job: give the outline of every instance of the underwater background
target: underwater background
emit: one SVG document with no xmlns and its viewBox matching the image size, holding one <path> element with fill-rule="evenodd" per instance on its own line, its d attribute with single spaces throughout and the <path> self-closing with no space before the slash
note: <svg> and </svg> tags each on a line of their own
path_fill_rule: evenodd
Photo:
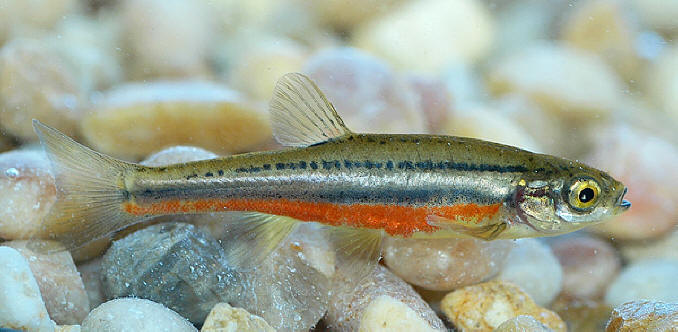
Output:
<svg viewBox="0 0 678 332">
<path fill-rule="evenodd" d="M 34 331 L 310 331 L 446 331 L 678 331 L 678 40 L 678 0 L 491 1 L 487 0 L 164 0 L 0 0 L 0 261 L 0 327 Z M 333 250 L 316 224 L 304 224 L 258 269 L 245 273 L 221 267 L 219 238 L 226 215 L 163 217 L 125 230 L 75 251 L 46 255 L 31 251 L 29 243 L 57 197 L 50 167 L 31 125 L 32 118 L 54 127 L 95 150 L 129 161 L 157 166 L 246 152 L 281 149 L 272 137 L 267 106 L 276 81 L 287 72 L 302 72 L 317 82 L 352 131 L 376 133 L 426 133 L 474 137 L 577 160 L 606 171 L 627 185 L 631 210 L 606 222 L 571 234 L 551 238 L 485 241 L 469 239 L 416 240 L 388 238 L 383 245 L 384 257 L 371 282 L 354 289 L 332 281 L 336 271 Z"/>
</svg>

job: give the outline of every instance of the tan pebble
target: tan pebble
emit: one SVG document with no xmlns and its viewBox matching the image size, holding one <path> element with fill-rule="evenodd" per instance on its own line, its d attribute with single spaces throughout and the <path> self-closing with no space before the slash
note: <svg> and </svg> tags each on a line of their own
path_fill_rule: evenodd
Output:
<svg viewBox="0 0 678 332">
<path fill-rule="evenodd" d="M 511 240 L 484 241 L 473 239 L 406 239 L 387 237 L 384 242 L 383 247 L 384 262 L 397 275 L 410 283 L 429 290 L 449 290 L 487 280 L 499 273 L 513 245 Z"/>
<path fill-rule="evenodd" d="M 643 300 L 624 303 L 614 308 L 606 327 L 606 332 L 621 332 L 644 331 L 674 331 L 678 330 L 678 304 L 674 303 L 667 303 Z"/>
<path fill-rule="evenodd" d="M 517 2 L 502 2 L 492 13 L 495 19 L 496 33 L 494 44 L 492 54 L 505 54 L 525 47 L 530 44 L 553 38 L 553 18 L 562 13 L 563 9 L 561 3 L 547 2 L 515 1 Z"/>
<path fill-rule="evenodd" d="M 533 317 L 555 331 L 566 331 L 566 325 L 557 314 L 549 310 L 537 306 L 531 298 L 517 286 L 503 281 L 491 281 L 489 282 L 465 287 L 454 291 L 445 296 L 440 304 L 447 317 L 456 327 L 463 330 L 482 331 L 491 331 L 507 320 L 522 315 L 528 315 Z"/>
<path fill-rule="evenodd" d="M 217 84 L 202 82 L 158 82 L 150 83 L 128 84 L 108 92 L 105 97 L 83 121 L 82 126 L 83 135 L 97 150 L 120 157 L 130 159 L 139 159 L 151 153 L 172 145 L 193 145 L 202 147 L 220 154 L 226 154 L 250 150 L 270 139 L 271 131 L 268 114 L 258 106 L 244 100 L 235 92 Z"/>
<path fill-rule="evenodd" d="M 425 115 L 429 133 L 441 133 L 442 127 L 448 119 L 452 117 L 453 111 L 453 98 L 443 81 L 437 79 L 432 77 L 421 75 L 411 75 L 406 78 L 411 88 L 418 98 L 419 109 Z"/>
<path fill-rule="evenodd" d="M 621 266 L 621 262 L 615 249 L 609 242 L 589 236 L 570 236 L 557 238 L 550 242 L 551 248 L 563 268 L 563 286 L 562 293 L 578 298 L 598 298 L 602 296 L 610 282 L 614 279 L 619 272 Z"/>
<path fill-rule="evenodd" d="M 55 41 L 55 46 L 59 53 L 68 62 L 84 88 L 88 91 L 105 89 L 123 80 L 123 68 L 121 64 L 119 38 L 120 23 L 118 16 L 103 13 L 94 18 L 89 16 L 79 15 L 68 16 L 57 26 Z"/>
<path fill-rule="evenodd" d="M 112 237 L 108 236 L 103 238 L 89 242 L 81 247 L 70 250 L 73 259 L 76 263 L 83 262 L 102 256 L 105 251 L 110 247 L 111 243 L 111 238 Z"/>
<path fill-rule="evenodd" d="M 275 330 L 262 318 L 252 314 L 241 308 L 233 308 L 227 303 L 217 303 L 212 309 L 206 319 L 200 331 L 203 332 L 274 332 Z"/>
<path fill-rule="evenodd" d="M 519 93 L 515 93 L 502 96 L 493 102 L 489 103 L 489 110 L 500 114 L 500 120 L 507 116 L 511 121 L 509 126 L 515 125 L 524 132 L 522 135 L 528 136 L 527 141 L 531 140 L 537 143 L 543 152 L 551 154 L 568 156 L 574 154 L 570 151 L 579 151 L 580 144 L 572 144 L 572 141 L 580 137 L 573 133 L 574 129 L 570 126 L 564 120 L 554 116 L 538 105 L 528 97 Z M 454 123 L 449 125 L 454 127 Z"/>
<path fill-rule="evenodd" d="M 561 294 L 551 305 L 551 310 L 555 311 L 566 323 L 569 331 L 586 332 L 594 332 L 603 331 L 610 315 L 612 308 L 600 300 L 583 299 L 579 299 L 567 296 Z"/>
<path fill-rule="evenodd" d="M 106 301 L 106 297 L 103 290 L 101 280 L 101 258 L 96 258 L 84 263 L 78 264 L 77 269 L 82 279 L 85 290 L 87 293 L 90 305 L 90 309 L 93 309 Z"/>
<path fill-rule="evenodd" d="M 16 39 L 4 45 L 0 51 L 0 105 L 3 110 L 0 114 L 0 122 L 7 133 L 28 141 L 36 141 L 37 137 L 34 133 L 31 120 L 37 119 L 72 136 L 76 133 L 77 125 L 77 120 L 81 118 L 83 109 L 86 105 L 86 91 L 75 71 L 66 60 L 57 53 L 55 47 L 45 40 L 23 39 Z"/>
<path fill-rule="evenodd" d="M 578 118 L 585 116 L 589 118 L 606 116 L 610 114 L 617 103 L 624 89 L 622 84 L 612 69 L 596 55 L 567 46 L 556 44 L 540 43 L 521 49 L 502 59 L 497 60 L 489 72 L 488 83 L 493 94 L 500 95 L 513 92 L 525 94 L 543 108 L 554 113 L 569 117 Z"/>
<path fill-rule="evenodd" d="M 354 45 L 386 59 L 397 67 L 421 71 L 438 72 L 451 64 L 460 63 L 473 63 L 483 57 L 490 48 L 493 36 L 492 21 L 488 12 L 481 2 L 469 0 L 450 1 L 442 0 L 425 0 L 405 3 L 387 14 L 364 25 L 355 31 L 353 38 Z"/>
<path fill-rule="evenodd" d="M 0 206 L 4 207 L 0 212 L 0 238 L 9 239 L 27 239 L 41 230 L 41 224 L 56 199 L 56 192 L 48 158 L 42 151 L 34 150 L 17 150 L 0 154 Z"/>
<path fill-rule="evenodd" d="M 541 148 L 534 138 L 527 134 L 526 131 L 507 116 L 494 110 L 488 109 L 483 106 L 466 106 L 462 109 L 459 109 L 451 119 L 442 127 L 442 132 L 449 135 L 477 138 L 494 142 L 516 146 L 531 151 L 540 152 Z"/>
<path fill-rule="evenodd" d="M 392 68 L 379 59 L 360 50 L 352 48 L 338 48 L 323 51 L 311 57 L 305 65 L 303 72 L 308 74 L 325 94 L 350 129 L 357 132 L 384 133 L 424 133 L 427 129 L 425 116 L 419 109 L 417 96 L 409 87 L 406 81 L 397 75 Z"/>
<path fill-rule="evenodd" d="M 241 50 L 232 62 L 232 70 L 230 74 L 230 82 L 241 91 L 247 92 L 251 96 L 260 100 L 270 100 L 277 80 L 285 74 L 291 72 L 299 72 L 305 62 L 307 55 L 306 49 L 298 43 L 289 39 L 273 38 L 259 35 L 254 37 L 258 42 L 253 45 L 241 46 L 246 50 Z"/>
<path fill-rule="evenodd" d="M 51 319 L 60 324 L 72 325 L 79 324 L 87 315 L 90 308 L 89 299 L 82 280 L 68 251 L 63 251 L 52 254 L 39 254 L 30 249 L 29 245 L 33 245 L 37 241 L 10 241 L 2 244 L 17 250 L 28 260 L 31 270 L 35 276 L 43 299 Z"/>
<path fill-rule="evenodd" d="M 639 27 L 635 24 L 634 18 L 628 4 L 619 1 L 607 0 L 596 0 L 576 4 L 575 8 L 566 19 L 561 32 L 562 38 L 572 46 L 598 54 L 621 74 L 627 80 L 636 79 L 642 67 L 641 57 L 637 54 L 636 47 Z"/>
<path fill-rule="evenodd" d="M 129 53 L 128 76 L 139 79 L 149 77 L 207 77 L 211 76 L 207 63 L 207 59 L 215 29 L 216 18 L 203 1 L 197 2 L 185 0 L 178 0 L 169 2 L 160 0 L 125 0 L 120 7 L 125 45 Z"/>
<path fill-rule="evenodd" d="M 82 3 L 77 0 L 39 0 L 30 2 L 19 0 L 9 0 L 2 3 L 2 10 L 0 10 L 0 45 L 4 43 L 10 36 L 24 34 L 27 30 L 38 29 L 49 29 L 53 27 L 67 16 L 77 13 L 81 7 Z"/>
<path fill-rule="evenodd" d="M 543 324 L 535 319 L 534 317 L 525 315 L 521 315 L 506 321 L 496 328 L 493 332 L 523 332 L 527 331 L 534 332 L 548 332 L 553 330 Z"/>
<path fill-rule="evenodd" d="M 671 35 L 676 35 L 678 30 L 678 23 L 675 18 L 678 17 L 678 2 L 674 0 L 631 0 L 630 2 L 643 23 L 650 27 Z"/>
<path fill-rule="evenodd" d="M 357 284 L 349 278 L 341 277 L 333 284 L 333 294 L 325 320 L 329 328 L 335 331 L 445 331 L 444 325 L 431 309 L 412 288 L 412 287 L 382 266 L 377 266 L 376 270 L 367 278 Z"/>
<path fill-rule="evenodd" d="M 674 46 L 664 50 L 656 60 L 645 73 L 646 90 L 648 95 L 653 103 L 662 110 L 669 114 L 674 119 L 674 126 L 678 119 L 678 46 Z"/>
<path fill-rule="evenodd" d="M 81 332 L 81 326 L 79 325 L 60 325 L 56 326 L 55 332 Z"/>
<path fill-rule="evenodd" d="M 563 272 L 560 264 L 549 247 L 541 242 L 540 240 L 527 238 L 516 240 L 516 244 L 509 254 L 501 271 L 496 279 L 513 283 L 518 286 L 528 294 L 538 306 L 548 306 L 562 289 Z"/>
<path fill-rule="evenodd" d="M 320 21 L 325 24 L 336 28 L 345 29 L 351 29 L 364 22 L 368 21 L 373 18 L 388 12 L 404 1 L 400 0 L 328 0 L 326 1 L 313 1 L 309 3 L 311 8 Z"/>
<path fill-rule="evenodd" d="M 621 240 L 641 240 L 660 236 L 669 233 L 678 222 L 678 207 L 675 203 L 678 199 L 678 187 L 665 185 L 669 183 L 678 183 L 678 172 L 674 171 L 678 161 L 678 147 L 648 132 L 642 131 L 626 125 L 619 125 L 600 130 L 591 153 L 585 160 L 590 165 L 605 170 L 628 186 L 628 194 L 624 197 L 632 203 L 632 208 L 602 224 L 591 227 L 590 230 Z"/>
<path fill-rule="evenodd" d="M 678 228 L 670 233 L 654 239 L 637 241 L 627 241 L 619 244 L 619 248 L 623 257 L 626 261 L 633 262 L 646 259 L 663 258 L 678 260 Z"/>
</svg>

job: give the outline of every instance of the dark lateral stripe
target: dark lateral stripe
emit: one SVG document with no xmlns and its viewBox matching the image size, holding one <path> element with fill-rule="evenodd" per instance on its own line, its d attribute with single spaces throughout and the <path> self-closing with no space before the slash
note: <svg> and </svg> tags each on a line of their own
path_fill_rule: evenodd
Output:
<svg viewBox="0 0 678 332">
<path fill-rule="evenodd" d="M 509 165 L 505 166 L 486 164 L 471 164 L 462 162 L 454 163 L 456 162 L 444 161 L 434 162 L 430 160 L 424 161 L 400 161 L 396 162 L 392 161 L 348 160 L 338 161 L 340 160 L 322 160 L 320 161 L 304 161 L 284 163 L 277 163 L 273 166 L 277 170 L 288 170 L 305 169 L 310 168 L 314 170 L 321 168 L 325 170 L 354 169 L 360 168 L 373 169 L 384 169 L 391 170 L 395 169 L 406 170 L 423 170 L 427 171 L 438 170 L 449 170 L 505 173 L 526 172 L 530 170 L 523 165 Z M 273 169 L 270 164 L 266 164 L 260 167 L 254 166 L 237 168 L 234 172 L 241 173 L 256 173 L 265 170 Z M 544 172 L 545 168 L 538 168 L 533 172 Z"/>
</svg>

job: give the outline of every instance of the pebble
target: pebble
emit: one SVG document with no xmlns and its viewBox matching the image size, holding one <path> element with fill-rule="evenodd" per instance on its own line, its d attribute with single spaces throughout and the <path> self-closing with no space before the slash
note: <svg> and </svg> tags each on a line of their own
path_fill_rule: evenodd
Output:
<svg viewBox="0 0 678 332">
<path fill-rule="evenodd" d="M 122 28 L 126 51 L 130 53 L 130 61 L 127 65 L 127 72 L 130 77 L 137 79 L 157 77 L 191 78 L 207 77 L 211 75 L 207 62 L 215 34 L 216 18 L 205 1 L 195 2 L 187 0 L 176 0 L 168 2 L 161 0 L 128 0 L 121 3 L 120 10 Z"/>
<path fill-rule="evenodd" d="M 641 20 L 645 24 L 654 29 L 656 29 L 663 33 L 672 35 L 676 35 L 678 28 L 678 24 L 675 18 L 678 17 L 678 1 L 672 0 L 631 0 L 630 2 L 635 10 L 636 14 Z"/>
<path fill-rule="evenodd" d="M 678 260 L 678 229 L 677 229 L 659 238 L 655 239 L 620 243 L 619 248 L 622 256 L 626 261 L 633 262 L 648 259 L 662 258 Z"/>
<path fill-rule="evenodd" d="M 81 332 L 81 326 L 79 325 L 60 325 L 56 326 L 55 332 Z"/>
<path fill-rule="evenodd" d="M 9 240 L 18 239 L 27 239 L 40 230 L 42 219 L 46 216 L 56 199 L 56 192 L 53 178 L 51 174 L 49 161 L 44 153 L 40 150 L 16 150 L 0 154 L 0 206 L 4 207 L 0 211 L 0 238 Z"/>
<path fill-rule="evenodd" d="M 0 13 L 0 45 L 13 36 L 25 34 L 33 30 L 53 28 L 60 21 L 65 17 L 72 15 L 78 12 L 81 6 L 81 2 L 77 0 L 41 0 L 29 2 L 18 0 L 8 0 L 3 2 L 3 7 Z"/>
<path fill-rule="evenodd" d="M 290 39 L 258 35 L 253 37 L 258 41 L 252 45 L 243 45 L 231 61 L 233 66 L 228 78 L 238 90 L 246 92 L 252 97 L 259 100 L 270 100 L 273 94 L 273 90 L 278 79 L 287 73 L 300 71 L 307 57 L 307 50 L 299 43 Z"/>
<path fill-rule="evenodd" d="M 55 327 L 55 323 L 50 320 L 47 310 L 40 294 L 40 290 L 36 281 L 30 269 L 28 261 L 16 250 L 12 248 L 4 246 L 0 246 L 0 270 L 4 272 L 0 274 L 0 327 L 6 328 L 44 332 L 54 331 Z"/>
<path fill-rule="evenodd" d="M 152 153 L 167 147 L 177 145 L 194 145 L 222 154 L 247 151 L 255 148 L 270 139 L 271 131 L 268 114 L 255 105 L 245 100 L 237 93 L 219 84 L 203 82 L 178 81 L 174 82 L 132 83 L 120 86 L 106 93 L 82 122 L 82 132 L 87 141 L 98 151 L 127 159 L 140 159 Z"/>
<path fill-rule="evenodd" d="M 678 199 L 678 187 L 665 185 L 669 183 L 678 183 L 678 173 L 673 170 L 678 161 L 678 147 L 659 137 L 626 125 L 617 125 L 600 130 L 597 138 L 594 142 L 592 152 L 584 161 L 593 166 L 607 171 L 613 176 L 624 183 L 629 189 L 626 199 L 633 203 L 633 208 L 607 222 L 594 226 L 588 229 L 619 240 L 638 240 L 654 238 L 669 233 L 678 222 L 678 207 L 675 203 Z"/>
<path fill-rule="evenodd" d="M 580 299 L 561 294 L 551 305 L 550 309 L 556 312 L 566 323 L 569 331 L 586 332 L 596 332 L 604 330 L 612 308 L 603 302 L 602 300 Z"/>
<path fill-rule="evenodd" d="M 509 117 L 500 112 L 482 107 L 467 106 L 463 109 L 459 109 L 453 118 L 444 125 L 442 132 L 449 135 L 477 138 L 493 142 L 516 146 L 531 151 L 538 152 L 542 149 L 535 139 L 528 134 L 524 129 Z"/>
<path fill-rule="evenodd" d="M 154 153 L 148 156 L 139 163 L 142 165 L 152 167 L 156 167 L 165 166 L 173 164 L 183 163 L 202 160 L 214 159 L 220 157 L 217 154 L 199 147 L 191 146 L 172 146 L 174 147 L 169 147 Z"/>
<path fill-rule="evenodd" d="M 533 317 L 554 331 L 566 331 L 566 325 L 556 313 L 536 305 L 529 295 L 515 285 L 502 281 L 492 281 L 465 287 L 454 291 L 445 296 L 440 304 L 447 317 L 458 329 L 477 331 L 492 331 L 506 321 L 520 315 L 527 315 Z"/>
<path fill-rule="evenodd" d="M 224 266 L 221 245 L 210 235 L 189 224 L 175 223 L 165 223 L 150 226 L 129 235 L 113 244 L 102 260 L 102 281 L 104 290 L 108 297 L 137 296 L 157 301 L 176 311 L 193 322 L 201 324 L 212 308 L 219 302 L 226 302 L 262 317 L 276 330 L 285 331 L 308 330 L 320 320 L 327 308 L 328 287 L 328 277 L 314 268 L 314 264 L 308 262 L 315 258 L 308 249 L 312 241 L 305 241 L 303 236 L 292 234 L 289 239 L 257 268 L 246 272 L 236 272 Z M 319 243 L 328 243 L 320 239 L 315 239 Z"/>
<path fill-rule="evenodd" d="M 86 92 L 73 68 L 57 51 L 53 45 L 47 40 L 33 39 L 14 39 L 3 46 L 0 50 L 0 106 L 3 110 L 0 114 L 0 123 L 6 132 L 27 141 L 38 141 L 32 126 L 32 119 L 37 119 L 72 136 L 76 133 L 78 121 L 86 104 Z"/>
<path fill-rule="evenodd" d="M 610 284 L 605 297 L 606 303 L 613 307 L 618 306 L 626 302 L 644 299 L 656 301 L 671 302 L 678 302 L 678 288 L 675 284 L 678 279 L 678 261 L 666 259 L 640 260 L 626 266 L 615 280 Z"/>
<path fill-rule="evenodd" d="M 391 68 L 381 60 L 360 50 L 352 48 L 337 48 L 323 51 L 311 57 L 305 65 L 303 71 L 308 74 L 325 94 L 350 129 L 356 132 L 387 133 L 423 133 L 427 130 L 424 113 L 418 109 L 417 95 L 409 89 L 406 81 L 395 74 Z"/>
<path fill-rule="evenodd" d="M 15 146 L 14 145 L 9 136 L 6 136 L 0 129 L 0 152 L 4 152 L 13 148 Z M 0 128 L 2 127 L 0 124 Z"/>
<path fill-rule="evenodd" d="M 200 331 L 204 332 L 276 332 L 263 318 L 252 314 L 241 308 L 233 308 L 227 303 L 218 303 L 210 312 L 203 325 Z"/>
<path fill-rule="evenodd" d="M 382 248 L 385 263 L 393 273 L 410 283 L 429 290 L 449 290 L 473 284 L 487 280 L 498 274 L 504 264 L 513 245 L 512 240 L 485 241 L 473 239 L 408 239 L 388 237 L 384 240 Z"/>
<path fill-rule="evenodd" d="M 92 310 L 82 323 L 81 328 L 82 332 L 131 332 L 135 331 L 162 332 L 170 331 L 175 332 L 193 331 L 197 332 L 197 329 L 187 320 L 175 312 L 160 304 L 146 299 L 130 298 L 118 298 L 104 303 Z"/>
<path fill-rule="evenodd" d="M 314 1 L 308 3 L 317 19 L 324 24 L 339 29 L 347 30 L 369 21 L 374 18 L 389 12 L 398 6 L 403 0 L 328 0 L 324 1 Z"/>
<path fill-rule="evenodd" d="M 411 286 L 382 266 L 378 265 L 372 275 L 355 286 L 351 279 L 344 276 L 337 278 L 333 286 L 333 294 L 325 320 L 331 331 L 445 331 L 444 324 L 414 290 Z"/>
<path fill-rule="evenodd" d="M 606 327 L 606 332 L 621 332 L 644 331 L 674 331 L 678 330 L 678 304 L 644 300 L 625 303 L 615 307 Z"/>
<path fill-rule="evenodd" d="M 550 243 L 551 249 L 560 262 L 563 272 L 563 284 L 562 293 L 578 298 L 600 298 L 605 292 L 607 287 L 620 271 L 621 262 L 616 250 L 609 242 L 589 236 L 568 236 L 554 238 Z"/>
<path fill-rule="evenodd" d="M 654 105 L 670 115 L 674 121 L 678 121 L 678 98 L 675 97 L 678 90 L 678 46 L 673 46 L 664 50 L 645 73 L 646 89 L 647 93 Z"/>
<path fill-rule="evenodd" d="M 107 301 L 103 289 L 101 279 L 101 265 L 102 259 L 98 257 L 87 262 L 77 265 L 77 269 L 82 279 L 84 287 L 88 297 L 90 305 L 90 309 L 94 308 Z"/>
<path fill-rule="evenodd" d="M 560 44 L 538 43 L 518 50 L 495 62 L 489 71 L 488 86 L 495 95 L 503 95 L 509 93 L 519 93 L 529 96 L 535 103 L 554 114 L 577 119 L 603 117 L 608 116 L 618 102 L 623 86 L 615 72 L 596 55 Z"/>
<path fill-rule="evenodd" d="M 618 72 L 621 76 L 632 84 L 634 79 L 637 79 L 643 64 L 639 55 L 636 50 L 639 26 L 633 18 L 633 14 L 628 3 L 610 0 L 596 0 L 576 4 L 574 10 L 567 15 L 561 31 L 562 39 L 572 46 L 598 54 Z"/>
<path fill-rule="evenodd" d="M 50 318 L 60 325 L 78 325 L 87 315 L 90 308 L 89 299 L 82 280 L 68 251 L 63 251 L 47 255 L 37 253 L 28 248 L 29 244 L 37 243 L 26 241 L 11 241 L 1 244 L 16 249 L 29 263 L 30 269 L 35 277 Z"/>
<path fill-rule="evenodd" d="M 406 77 L 410 87 L 414 93 L 418 96 L 419 104 L 418 108 L 424 113 L 426 119 L 427 131 L 430 133 L 442 133 L 442 127 L 453 114 L 453 98 L 444 81 L 430 76 L 411 74 Z"/>
<path fill-rule="evenodd" d="M 439 0 L 424 0 L 405 3 L 392 11 L 360 27 L 354 32 L 353 39 L 354 45 L 387 60 L 396 66 L 408 70 L 438 72 L 453 63 L 472 64 L 485 56 L 489 50 L 493 39 L 493 24 L 489 13 L 480 1 L 466 0 L 453 1 Z"/>
<path fill-rule="evenodd" d="M 549 332 L 553 330 L 546 326 L 542 323 L 536 320 L 533 316 L 521 315 L 506 321 L 497 327 L 493 332 L 523 332 L 527 331 L 532 332 Z"/>
<path fill-rule="evenodd" d="M 538 306 L 547 306 L 560 292 L 562 288 L 563 274 L 563 270 L 558 260 L 549 247 L 539 240 L 533 239 L 520 239 L 515 241 L 516 245 L 510 253 L 507 258 L 503 268 L 496 279 L 509 282 L 518 286 L 529 295 Z"/>
</svg>

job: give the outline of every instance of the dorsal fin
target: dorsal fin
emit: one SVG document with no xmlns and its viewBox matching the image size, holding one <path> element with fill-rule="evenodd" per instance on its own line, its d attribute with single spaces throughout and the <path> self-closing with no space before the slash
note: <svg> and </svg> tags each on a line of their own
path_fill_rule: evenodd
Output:
<svg viewBox="0 0 678 332">
<path fill-rule="evenodd" d="M 305 75 L 298 73 L 288 73 L 279 79 L 275 87 L 270 105 L 272 126 L 274 136 L 279 143 L 288 146 L 306 146 L 326 141 L 332 138 L 343 136 L 350 133 L 350 130 L 346 127 L 333 106 L 315 84 Z"/>
</svg>

